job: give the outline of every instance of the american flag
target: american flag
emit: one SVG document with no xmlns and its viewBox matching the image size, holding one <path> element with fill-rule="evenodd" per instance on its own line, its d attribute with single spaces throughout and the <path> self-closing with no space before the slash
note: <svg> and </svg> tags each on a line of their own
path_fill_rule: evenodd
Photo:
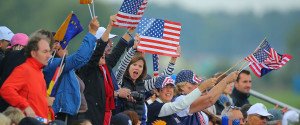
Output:
<svg viewBox="0 0 300 125">
<path fill-rule="evenodd" d="M 180 36 L 181 24 L 177 22 L 173 22 L 165 20 L 150 18 L 145 18 L 143 17 L 138 26 L 137 32 L 141 35 L 140 36 L 141 39 L 137 48 L 139 51 L 146 52 L 154 54 L 177 57 L 180 55 L 177 53 L 178 45 L 179 47 Z"/>
<path fill-rule="evenodd" d="M 117 14 L 116 19 L 117 19 L 115 23 L 114 21 L 114 26 L 120 27 L 123 28 L 133 28 L 137 27 L 138 24 L 142 17 L 144 13 L 144 11 L 147 5 L 147 0 L 124 0 L 123 4 L 122 4 L 120 9 L 118 13 Z"/>
<path fill-rule="evenodd" d="M 154 54 L 152 55 L 153 59 L 153 74 L 156 78 L 159 74 L 159 58 L 157 54 Z"/>
<path fill-rule="evenodd" d="M 261 77 L 265 75 L 273 70 L 276 70 L 280 68 L 286 64 L 291 58 L 292 60 L 292 56 L 287 54 L 282 55 L 277 53 L 273 48 L 267 48 L 271 46 L 264 46 L 264 48 L 261 48 L 259 49 L 254 53 L 245 58 L 249 63 L 250 61 L 250 68 L 257 77 Z M 268 49 L 269 51 L 266 50 Z"/>
<path fill-rule="evenodd" d="M 265 38 L 263 42 L 261 43 L 263 44 L 260 44 L 257 50 L 252 54 L 245 58 L 245 60 L 250 61 L 248 62 L 260 63 L 264 62 L 268 57 L 268 53 L 266 53 L 270 50 L 271 46 L 270 45 L 266 40 Z"/>
</svg>

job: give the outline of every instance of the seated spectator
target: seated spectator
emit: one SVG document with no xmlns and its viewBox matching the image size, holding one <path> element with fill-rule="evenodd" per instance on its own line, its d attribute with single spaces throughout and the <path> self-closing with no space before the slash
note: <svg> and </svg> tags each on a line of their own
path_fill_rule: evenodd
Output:
<svg viewBox="0 0 300 125">
<path fill-rule="evenodd" d="M 244 122 L 247 123 L 247 112 L 252 105 L 250 104 L 246 104 L 242 106 L 240 110 L 241 110 L 242 113 L 244 118 Z"/>
<path fill-rule="evenodd" d="M 127 114 L 121 113 L 119 113 L 113 116 L 112 117 L 110 125 L 132 125 L 132 121 L 130 120 L 129 116 L 125 115 Z"/>
<path fill-rule="evenodd" d="M 0 113 L 0 125 L 11 125 L 11 119 L 10 119 L 6 116 L 4 114 Z"/>
<path fill-rule="evenodd" d="M 141 123 L 140 119 L 139 121 L 139 116 L 138 115 L 135 111 L 127 110 L 123 112 L 125 114 L 129 117 L 132 122 L 132 125 L 140 125 Z"/>
<path fill-rule="evenodd" d="M 225 113 L 221 115 L 224 116 L 228 116 L 228 120 L 229 124 L 230 125 L 232 124 L 233 120 L 238 120 L 240 124 L 240 125 L 244 125 L 245 124 L 244 122 L 244 118 L 242 112 L 240 111 L 240 107 L 233 106 L 229 106 L 225 108 L 222 113 Z"/>
<path fill-rule="evenodd" d="M 23 118 L 20 122 L 19 125 L 43 125 L 41 122 L 36 119 L 32 117 L 27 117 Z"/>
<path fill-rule="evenodd" d="M 9 106 L 11 107 L 9 107 L 2 113 L 5 115 L 9 118 L 11 119 L 12 124 L 18 125 L 22 118 L 23 119 L 25 116 L 21 110 L 17 108 L 16 108 Z"/>
<path fill-rule="evenodd" d="M 252 105 L 248 111 L 247 112 L 247 124 L 252 125 L 265 125 L 267 124 L 267 120 L 271 118 L 272 117 L 274 116 L 269 113 L 268 114 L 267 108 L 261 103 L 257 103 L 253 105 Z"/>
</svg>

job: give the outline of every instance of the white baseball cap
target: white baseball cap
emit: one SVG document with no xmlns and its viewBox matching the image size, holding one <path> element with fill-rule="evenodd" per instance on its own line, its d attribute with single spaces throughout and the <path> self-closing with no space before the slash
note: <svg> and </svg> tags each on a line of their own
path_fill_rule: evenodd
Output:
<svg viewBox="0 0 300 125">
<path fill-rule="evenodd" d="M 264 116 L 270 118 L 271 118 L 274 116 L 268 112 L 266 106 L 261 103 L 257 103 L 253 105 L 252 105 L 247 112 L 247 115 L 256 114 L 261 115 L 259 116 Z"/>
<path fill-rule="evenodd" d="M 5 26 L 0 26 L 0 40 L 4 40 L 11 41 L 11 40 L 14 35 L 14 34 L 10 29 Z"/>
<path fill-rule="evenodd" d="M 103 27 L 99 27 L 96 33 L 95 37 L 98 39 L 100 39 L 101 36 L 102 38 L 103 33 L 107 30 Z M 109 39 L 116 37 L 118 35 L 110 34 L 109 35 Z"/>
</svg>

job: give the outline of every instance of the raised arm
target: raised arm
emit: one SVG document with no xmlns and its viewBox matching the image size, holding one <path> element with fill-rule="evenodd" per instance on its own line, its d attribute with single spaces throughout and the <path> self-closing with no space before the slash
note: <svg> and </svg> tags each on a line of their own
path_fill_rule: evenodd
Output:
<svg viewBox="0 0 300 125">
<path fill-rule="evenodd" d="M 193 113 L 198 112 L 214 104 L 218 99 L 223 92 L 227 85 L 228 84 L 232 82 L 237 78 L 238 73 L 239 72 L 235 71 L 233 72 L 223 79 L 215 86 L 205 95 L 204 95 L 199 98 L 194 102 L 192 104 L 190 107 L 189 113 Z"/>
<path fill-rule="evenodd" d="M 174 71 L 175 64 L 177 57 L 171 57 L 171 59 L 169 63 L 167 68 L 165 69 L 161 75 L 172 75 Z M 150 91 L 154 89 L 155 89 L 155 82 L 157 79 L 157 77 L 153 77 L 150 79 L 144 80 L 144 84 L 145 82 L 144 86 L 146 90 L 146 91 Z"/>
<path fill-rule="evenodd" d="M 177 57 L 171 57 L 170 61 L 167 68 L 165 69 L 161 75 L 172 75 L 174 71 L 175 64 L 177 59 Z M 144 84 L 145 82 L 144 86 L 146 90 L 146 91 L 150 91 L 154 89 L 155 89 L 155 82 L 157 79 L 157 77 L 153 77 L 150 79 L 144 80 Z M 180 46 L 177 50 L 177 52 L 180 56 L 180 50 L 181 52 Z"/>
<path fill-rule="evenodd" d="M 137 45 L 140 39 L 138 35 L 137 34 L 134 44 L 134 46 L 130 48 L 128 52 L 125 55 L 123 59 L 119 65 L 119 66 L 116 72 L 116 79 L 119 86 L 123 85 L 122 84 L 123 74 L 124 76 L 127 67 L 134 55 L 137 50 L 136 51 Z"/>
</svg>

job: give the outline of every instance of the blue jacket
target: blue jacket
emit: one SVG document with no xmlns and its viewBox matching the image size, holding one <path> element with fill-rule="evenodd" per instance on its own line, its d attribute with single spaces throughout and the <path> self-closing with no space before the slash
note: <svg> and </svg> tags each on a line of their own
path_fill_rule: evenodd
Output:
<svg viewBox="0 0 300 125">
<path fill-rule="evenodd" d="M 52 107 L 55 113 L 61 112 L 73 115 L 77 114 L 78 111 L 81 103 L 80 94 L 80 88 L 78 80 L 76 77 L 75 70 L 78 69 L 84 65 L 89 61 L 95 47 L 96 42 L 96 38 L 93 34 L 89 33 L 88 32 L 86 36 L 85 36 L 81 45 L 77 52 L 71 55 L 66 57 L 65 61 L 65 65 L 63 71 L 61 75 L 61 79 L 59 87 L 55 96 L 55 100 L 53 105 Z M 44 69 L 44 73 L 45 79 L 47 84 L 49 84 L 53 76 L 56 69 L 60 64 L 62 59 L 60 58 L 54 58 L 52 62 L 50 61 L 49 60 L 48 64 Z"/>
</svg>

